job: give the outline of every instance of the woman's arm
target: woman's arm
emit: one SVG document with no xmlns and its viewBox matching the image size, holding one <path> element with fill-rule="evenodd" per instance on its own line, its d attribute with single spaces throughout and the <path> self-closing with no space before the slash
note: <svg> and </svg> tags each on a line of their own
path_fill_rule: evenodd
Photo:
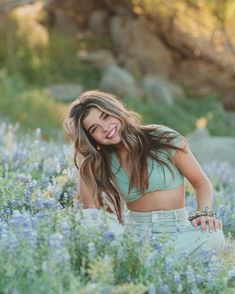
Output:
<svg viewBox="0 0 235 294">
<path fill-rule="evenodd" d="M 189 182 L 190 182 L 193 187 L 195 191 L 197 204 L 197 210 L 201 210 L 208 206 L 211 209 L 212 201 L 213 188 L 210 181 L 200 166 L 198 162 L 192 153 L 186 141 L 183 138 L 178 145 L 180 147 L 185 147 L 186 152 L 180 151 L 182 150 L 177 150 L 172 160 L 175 165 Z M 221 222 L 215 218 L 206 216 L 204 217 L 199 217 L 193 220 L 192 224 L 196 226 L 201 223 L 202 230 L 205 231 L 206 227 L 206 222 L 208 222 L 210 231 L 214 229 L 216 230 L 222 226 Z"/>
<path fill-rule="evenodd" d="M 213 188 L 210 181 L 200 166 L 198 162 L 192 153 L 185 140 L 181 140 L 181 142 L 177 145 L 180 147 L 185 147 L 186 152 L 184 152 L 179 150 L 178 149 L 173 158 L 173 162 L 178 169 L 179 169 L 186 179 L 190 182 L 194 189 L 196 194 L 197 204 L 197 210 L 200 210 L 208 206 L 211 209 L 212 199 Z"/>
</svg>

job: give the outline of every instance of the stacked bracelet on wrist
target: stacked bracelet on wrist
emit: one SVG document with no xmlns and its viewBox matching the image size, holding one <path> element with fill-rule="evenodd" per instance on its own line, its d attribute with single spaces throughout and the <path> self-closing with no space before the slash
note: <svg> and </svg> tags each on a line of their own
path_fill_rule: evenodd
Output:
<svg viewBox="0 0 235 294">
<path fill-rule="evenodd" d="M 215 215 L 215 210 L 213 209 L 209 209 L 211 208 L 207 207 L 201 210 L 197 211 L 188 217 L 189 221 L 191 221 L 198 217 L 203 216 L 207 216 L 214 217 Z"/>
</svg>

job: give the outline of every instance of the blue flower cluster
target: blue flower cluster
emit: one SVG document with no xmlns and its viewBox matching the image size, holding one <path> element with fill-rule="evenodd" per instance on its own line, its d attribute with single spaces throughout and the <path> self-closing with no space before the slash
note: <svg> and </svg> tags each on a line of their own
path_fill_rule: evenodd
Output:
<svg viewBox="0 0 235 294">
<path fill-rule="evenodd" d="M 117 225 L 115 217 L 97 209 L 82 210 L 78 201 L 74 202 L 77 197 L 78 185 L 75 168 L 73 163 L 71 147 L 62 142 L 48 142 L 41 140 L 39 128 L 34 133 L 21 136 L 17 132 L 18 127 L 2 123 L 0 127 L 0 232 L 0 288 L 2 293 L 131 293 L 201 293 L 201 288 L 206 293 L 221 293 L 226 291 L 228 271 L 226 264 L 214 258 L 208 263 L 191 263 L 183 258 L 174 263 L 168 254 L 171 249 L 155 241 L 155 259 L 151 263 L 147 262 L 151 247 L 148 238 L 135 238 L 132 234 L 117 232 Z M 225 228 L 234 233 L 235 223 L 235 211 L 232 172 L 232 168 L 222 163 L 211 163 L 203 167 L 215 185 L 214 205 L 219 216 L 223 219 Z M 188 191 L 187 200 L 188 209 L 194 210 L 193 197 Z"/>
</svg>

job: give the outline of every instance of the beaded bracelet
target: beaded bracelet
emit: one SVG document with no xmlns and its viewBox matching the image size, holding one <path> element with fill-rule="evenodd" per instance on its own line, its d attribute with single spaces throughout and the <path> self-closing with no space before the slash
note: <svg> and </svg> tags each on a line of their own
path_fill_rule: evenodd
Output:
<svg viewBox="0 0 235 294">
<path fill-rule="evenodd" d="M 207 207 L 201 210 L 197 211 L 188 217 L 189 221 L 191 221 L 198 217 L 203 216 L 207 216 L 214 217 L 215 215 L 215 210 L 213 209 L 209 209 L 211 208 Z"/>
</svg>

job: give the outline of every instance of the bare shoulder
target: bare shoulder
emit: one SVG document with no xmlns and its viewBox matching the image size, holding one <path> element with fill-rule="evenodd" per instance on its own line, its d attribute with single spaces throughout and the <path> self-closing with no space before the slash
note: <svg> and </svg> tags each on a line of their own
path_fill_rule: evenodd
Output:
<svg viewBox="0 0 235 294">
<path fill-rule="evenodd" d="M 199 163 L 193 154 L 188 145 L 184 140 L 181 140 L 179 147 L 180 147 L 184 148 L 184 152 L 180 150 L 178 150 L 173 158 L 173 162 L 176 167 L 177 167 L 187 180 L 191 183 L 194 188 L 198 187 L 203 181 L 205 181 L 209 182 L 209 181 L 206 175 L 202 169 Z"/>
</svg>

